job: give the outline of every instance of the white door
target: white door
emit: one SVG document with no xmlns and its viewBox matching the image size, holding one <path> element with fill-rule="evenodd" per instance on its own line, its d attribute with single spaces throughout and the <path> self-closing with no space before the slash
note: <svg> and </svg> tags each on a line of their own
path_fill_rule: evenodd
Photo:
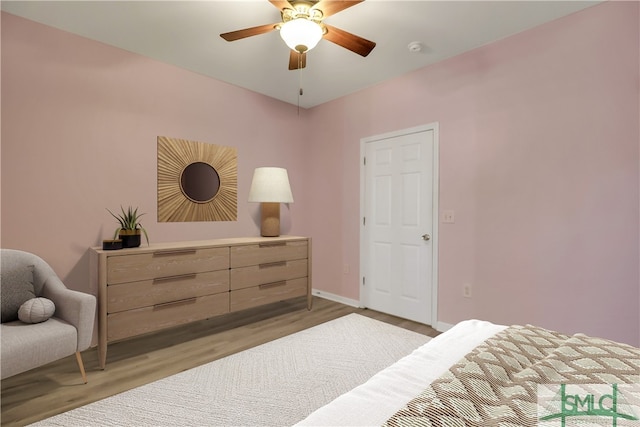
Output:
<svg viewBox="0 0 640 427">
<path fill-rule="evenodd" d="M 362 263 L 362 302 L 365 307 L 422 323 L 436 325 L 436 272 L 437 194 L 437 162 L 436 125 L 430 125 L 363 140 L 363 211 L 361 249 Z"/>
</svg>

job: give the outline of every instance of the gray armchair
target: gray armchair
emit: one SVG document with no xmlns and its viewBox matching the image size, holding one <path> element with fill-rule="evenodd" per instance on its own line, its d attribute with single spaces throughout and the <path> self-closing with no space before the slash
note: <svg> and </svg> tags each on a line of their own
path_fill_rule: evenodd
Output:
<svg viewBox="0 0 640 427">
<path fill-rule="evenodd" d="M 80 352 L 90 347 L 94 327 L 96 304 L 95 296 L 68 289 L 44 260 L 34 254 L 16 250 L 0 249 L 2 300 L 2 320 L 0 332 L 1 345 L 0 350 L 1 378 L 3 379 L 71 355 L 75 353 L 77 361 L 84 383 L 88 382 Z M 34 296 L 46 298 L 54 303 L 55 311 L 52 317 L 40 323 L 25 323 L 19 320 L 13 320 L 17 314 L 13 315 L 8 295 L 22 292 L 21 288 L 29 278 L 32 282 Z"/>
</svg>

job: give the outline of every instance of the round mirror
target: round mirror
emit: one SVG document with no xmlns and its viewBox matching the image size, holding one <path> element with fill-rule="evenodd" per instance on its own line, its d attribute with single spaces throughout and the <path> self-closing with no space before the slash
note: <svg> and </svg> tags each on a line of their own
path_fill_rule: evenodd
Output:
<svg viewBox="0 0 640 427">
<path fill-rule="evenodd" d="M 181 176 L 180 185 L 181 189 L 185 196 L 195 202 L 200 203 L 208 202 L 213 199 L 218 192 L 220 187 L 220 178 L 214 167 L 207 163 L 201 162 L 195 162 L 186 166 L 182 172 Z"/>
</svg>

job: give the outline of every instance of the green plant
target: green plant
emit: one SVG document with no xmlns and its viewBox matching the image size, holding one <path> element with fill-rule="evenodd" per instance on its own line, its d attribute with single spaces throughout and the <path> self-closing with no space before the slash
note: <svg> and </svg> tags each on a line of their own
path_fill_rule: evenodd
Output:
<svg viewBox="0 0 640 427">
<path fill-rule="evenodd" d="M 138 208 L 133 209 L 130 205 L 126 212 L 121 205 L 121 214 L 116 215 L 108 209 L 106 210 L 119 222 L 120 226 L 115 230 L 114 236 L 114 240 L 118 235 L 121 230 L 141 230 L 144 234 L 148 245 L 149 245 L 149 241 L 147 232 L 138 219 L 145 213 L 138 214 Z"/>
</svg>

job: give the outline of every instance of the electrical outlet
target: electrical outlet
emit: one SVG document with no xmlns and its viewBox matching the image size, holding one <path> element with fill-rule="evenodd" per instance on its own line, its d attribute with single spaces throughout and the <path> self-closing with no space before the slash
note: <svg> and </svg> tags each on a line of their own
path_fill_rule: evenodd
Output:
<svg viewBox="0 0 640 427">
<path fill-rule="evenodd" d="M 350 268 L 349 264 L 344 264 L 343 267 L 343 274 L 345 274 L 346 275 L 350 273 Z"/>
<path fill-rule="evenodd" d="M 463 296 L 466 298 L 471 298 L 472 295 L 471 290 L 471 285 L 469 284 L 465 284 L 463 287 Z"/>
</svg>

